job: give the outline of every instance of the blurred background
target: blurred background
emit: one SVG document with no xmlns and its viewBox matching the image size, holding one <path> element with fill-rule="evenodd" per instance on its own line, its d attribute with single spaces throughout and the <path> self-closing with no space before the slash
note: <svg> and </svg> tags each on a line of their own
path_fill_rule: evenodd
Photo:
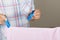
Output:
<svg viewBox="0 0 60 40">
<path fill-rule="evenodd" d="M 36 9 L 40 9 L 41 13 L 41 17 L 40 20 L 35 20 L 31 22 L 30 21 L 31 27 L 55 27 L 60 26 L 60 0 L 34 0 L 35 2 L 35 7 Z"/>
</svg>

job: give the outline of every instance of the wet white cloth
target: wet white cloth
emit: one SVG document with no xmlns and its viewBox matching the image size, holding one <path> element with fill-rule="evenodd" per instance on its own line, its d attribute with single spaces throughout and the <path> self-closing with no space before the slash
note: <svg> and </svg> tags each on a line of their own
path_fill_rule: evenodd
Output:
<svg viewBox="0 0 60 40">
<path fill-rule="evenodd" d="M 29 27 L 30 26 L 28 20 L 27 19 L 28 15 L 30 12 L 30 11 L 34 10 L 34 1 L 32 0 L 0 0 L 0 15 L 2 13 L 7 16 L 8 19 L 10 23 L 11 27 Z M 7 40 L 5 33 L 6 25 L 0 25 L 0 33 L 1 37 L 0 35 L 0 40 L 5 40 L 6 39 Z"/>
</svg>

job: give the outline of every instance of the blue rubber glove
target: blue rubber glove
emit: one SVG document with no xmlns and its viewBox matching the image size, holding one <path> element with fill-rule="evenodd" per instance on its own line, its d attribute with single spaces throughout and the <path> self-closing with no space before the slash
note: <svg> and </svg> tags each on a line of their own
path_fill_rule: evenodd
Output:
<svg viewBox="0 0 60 40">
<path fill-rule="evenodd" d="M 29 20 L 27 21 L 30 21 L 34 15 L 35 10 L 34 10 L 29 14 L 27 19 Z"/>
</svg>

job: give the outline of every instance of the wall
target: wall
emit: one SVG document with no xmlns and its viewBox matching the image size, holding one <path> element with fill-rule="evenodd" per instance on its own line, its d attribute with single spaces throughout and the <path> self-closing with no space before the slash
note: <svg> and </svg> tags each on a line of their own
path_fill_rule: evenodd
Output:
<svg viewBox="0 0 60 40">
<path fill-rule="evenodd" d="M 31 22 L 31 28 L 32 26 L 39 27 L 51 27 L 60 26 L 60 0 L 34 0 L 35 2 L 35 7 L 36 9 L 40 9 L 41 11 L 41 19 L 39 20 L 35 20 Z"/>
</svg>

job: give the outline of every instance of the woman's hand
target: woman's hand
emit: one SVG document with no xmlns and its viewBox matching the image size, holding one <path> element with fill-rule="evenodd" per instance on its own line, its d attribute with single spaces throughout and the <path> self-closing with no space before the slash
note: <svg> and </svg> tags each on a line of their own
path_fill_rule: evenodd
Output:
<svg viewBox="0 0 60 40">
<path fill-rule="evenodd" d="M 35 10 L 34 15 L 32 19 L 40 19 L 40 11 L 39 10 Z"/>
<path fill-rule="evenodd" d="M 5 19 L 6 17 L 2 14 L 0 14 L 0 24 L 4 24 Z"/>
</svg>

